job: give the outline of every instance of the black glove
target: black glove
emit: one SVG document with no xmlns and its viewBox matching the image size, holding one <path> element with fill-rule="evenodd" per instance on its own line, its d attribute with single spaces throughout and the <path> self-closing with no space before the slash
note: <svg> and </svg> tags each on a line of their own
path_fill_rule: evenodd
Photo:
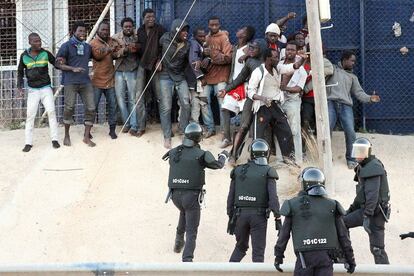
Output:
<svg viewBox="0 0 414 276">
<path fill-rule="evenodd" d="M 401 234 L 399 235 L 401 239 L 401 240 L 405 240 L 404 239 L 409 237 L 409 235 L 407 234 Z"/>
<path fill-rule="evenodd" d="M 229 153 L 225 150 L 224 150 L 219 154 L 219 158 L 220 156 L 224 156 L 227 160 L 229 156 Z"/>
<path fill-rule="evenodd" d="M 357 264 L 353 264 L 345 263 L 344 266 L 347 271 L 347 273 L 351 274 L 355 271 L 356 265 Z"/>
<path fill-rule="evenodd" d="M 364 215 L 363 220 L 363 226 L 365 231 L 370 235 L 372 233 L 370 227 L 370 217 Z"/>
<path fill-rule="evenodd" d="M 276 231 L 280 231 L 282 227 L 282 222 L 280 217 L 278 218 L 276 218 L 275 221 L 275 227 Z"/>
<path fill-rule="evenodd" d="M 275 257 L 274 265 L 277 271 L 282 272 L 284 271 L 280 268 L 280 264 L 283 264 L 283 259 L 281 259 L 277 257 Z"/>
<path fill-rule="evenodd" d="M 406 234 L 401 234 L 399 235 L 401 239 L 402 240 L 409 237 L 412 238 L 414 238 L 414 232 L 410 232 Z"/>
</svg>

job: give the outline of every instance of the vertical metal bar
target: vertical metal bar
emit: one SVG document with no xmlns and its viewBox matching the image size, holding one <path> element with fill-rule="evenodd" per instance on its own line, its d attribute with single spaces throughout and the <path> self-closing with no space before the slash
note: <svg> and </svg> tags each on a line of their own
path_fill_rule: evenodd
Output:
<svg viewBox="0 0 414 276">
<path fill-rule="evenodd" d="M 360 0 L 360 45 L 361 65 L 361 75 L 362 87 L 364 90 L 366 86 L 365 83 L 365 65 L 366 67 L 365 60 L 365 18 L 364 20 L 365 14 L 365 0 Z M 366 130 L 366 111 L 365 106 L 366 105 L 362 104 L 362 126 L 363 130 Z"/>
<path fill-rule="evenodd" d="M 265 24 L 264 28 L 269 25 L 270 19 L 269 20 L 270 14 L 270 10 L 269 12 L 270 6 L 270 2 L 269 0 L 265 0 L 264 3 L 264 18 L 265 16 L 264 24 Z"/>
<path fill-rule="evenodd" d="M 137 30 L 140 26 L 141 24 L 141 4 L 142 0 L 135 0 L 135 15 L 136 13 L 135 18 L 136 26 Z"/>
</svg>

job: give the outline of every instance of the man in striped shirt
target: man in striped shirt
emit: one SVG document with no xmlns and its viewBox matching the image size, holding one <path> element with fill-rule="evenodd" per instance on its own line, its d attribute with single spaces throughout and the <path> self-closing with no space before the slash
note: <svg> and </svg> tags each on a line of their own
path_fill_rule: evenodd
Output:
<svg viewBox="0 0 414 276">
<path fill-rule="evenodd" d="M 20 61 L 18 67 L 17 86 L 20 98 L 23 96 L 23 90 L 24 82 L 23 77 L 26 76 L 28 85 L 27 94 L 27 116 L 25 128 L 25 145 L 22 152 L 29 152 L 32 147 L 34 123 L 38 108 L 39 101 L 42 103 L 48 115 L 50 131 L 50 135 L 52 140 L 52 144 L 54 148 L 59 148 L 60 146 L 58 142 L 58 128 L 55 109 L 53 92 L 51 86 L 51 82 L 48 70 L 48 63 L 55 64 L 55 57 L 48 51 L 43 49 L 40 37 L 37 33 L 31 33 L 29 36 L 29 40 L 30 48 L 24 51 L 20 57 Z"/>
</svg>

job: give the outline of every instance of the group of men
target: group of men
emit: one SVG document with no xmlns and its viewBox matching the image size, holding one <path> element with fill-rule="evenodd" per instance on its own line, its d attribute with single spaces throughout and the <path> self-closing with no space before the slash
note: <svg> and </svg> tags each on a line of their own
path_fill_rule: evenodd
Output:
<svg viewBox="0 0 414 276">
<path fill-rule="evenodd" d="M 337 200 L 328 198 L 325 188 L 325 176 L 319 168 L 308 167 L 303 170 L 298 178 L 303 188 L 296 197 L 285 201 L 280 209 L 276 186 L 276 182 L 279 178 L 275 169 L 268 164 L 270 148 L 265 139 L 254 139 L 249 147 L 250 157 L 247 163 L 238 165 L 231 171 L 229 191 L 227 199 L 228 233 L 236 236 L 236 245 L 230 257 L 229 262 L 240 262 L 246 254 L 251 237 L 252 262 L 263 262 L 266 244 L 267 221 L 271 212 L 275 219 L 275 228 L 278 233 L 278 238 L 275 247 L 275 268 L 281 272 L 286 247 L 292 233 L 294 251 L 297 257 L 294 275 L 333 275 L 333 262 L 343 262 L 348 273 L 354 273 L 356 265 L 348 229 L 363 226 L 369 237 L 370 249 L 376 264 L 389 264 L 384 242 L 384 226 L 390 215 L 390 197 L 386 171 L 383 164 L 371 153 L 372 145 L 368 139 L 361 137 L 353 142 L 351 155 L 358 164 L 355 169 L 356 197 L 346 212 Z M 177 147 L 170 150 L 163 156 L 163 160 L 168 160 L 170 165 L 168 183 L 169 191 L 166 202 L 171 199 L 180 212 L 173 252 L 180 253 L 183 249 L 182 262 L 193 262 L 197 235 L 200 219 L 200 205 L 204 200 L 205 168 L 222 169 L 229 156 L 227 151 L 220 152 L 217 161 L 211 152 L 202 150 L 199 145 L 203 130 L 197 123 L 191 123 L 186 127 L 183 143 Z M 281 215 L 284 219 L 282 225 Z"/>
<path fill-rule="evenodd" d="M 216 134 L 215 117 L 220 117 L 220 128 L 223 134 L 220 147 L 225 148 L 232 145 L 230 161 L 234 166 L 241 151 L 246 135 L 250 130 L 250 137 L 267 139 L 274 154 L 278 143 L 284 163 L 303 163 L 302 128 L 309 134 L 316 134 L 314 105 L 310 63 L 305 52 L 309 51 L 306 17 L 302 29 L 286 38 L 281 32 L 285 30 L 288 21 L 297 15 L 292 12 L 266 27 L 264 39 L 254 39 L 255 29 L 250 26 L 244 26 L 236 33 L 237 43 L 231 46 L 228 32 L 221 29 L 220 18 L 213 16 L 208 19 L 208 34 L 201 26 L 193 29 L 193 37 L 189 39 L 190 25 L 179 19 L 174 20 L 168 33 L 157 21 L 153 9 L 147 9 L 142 13 L 143 23 L 136 31 L 132 18 L 124 18 L 121 22 L 122 31 L 110 37 L 110 25 L 105 20 L 99 24 L 97 33 L 90 43 L 86 43 L 86 26 L 81 22 L 75 22 L 70 39 L 61 46 L 56 56 L 41 48 L 40 36 L 34 33 L 29 35 L 30 48 L 21 55 L 18 73 L 18 88 L 22 92 L 24 72 L 28 81 L 28 95 L 25 152 L 31 150 L 33 126 L 39 100 L 43 103 L 48 114 L 53 146 L 59 148 L 56 117 L 48 68 L 48 62 L 61 70 L 65 101 L 63 122 L 65 126 L 64 145 L 71 146 L 69 130 L 73 120 L 76 95 L 79 94 L 84 104 L 84 119 L 85 129 L 83 141 L 90 146 L 95 146 L 91 132 L 102 95 L 106 98 L 110 138 L 116 139 L 117 107 L 124 123 L 123 131 L 139 138 L 145 133 L 149 98 L 158 106 L 165 148 L 171 148 L 173 100 L 176 93 L 179 107 L 178 133 L 182 134 L 189 122 L 199 122 L 201 116 L 206 130 L 204 138 L 208 138 Z M 339 83 L 327 89 L 330 125 L 332 131 L 339 119 L 346 136 L 346 158 L 349 168 L 354 168 L 356 164 L 350 153 L 355 136 L 351 94 L 364 102 L 379 102 L 378 95 L 366 95 L 352 71 L 355 61 L 355 54 L 345 51 L 338 65 L 332 65 L 326 58 L 325 71 L 328 84 Z M 240 114 L 241 121 L 238 131 L 232 134 L 230 126 L 230 114 Z M 211 106 L 213 95 L 217 98 L 219 115 L 213 116 L 215 109 Z M 92 58 L 93 64 L 91 75 L 87 64 Z"/>
</svg>

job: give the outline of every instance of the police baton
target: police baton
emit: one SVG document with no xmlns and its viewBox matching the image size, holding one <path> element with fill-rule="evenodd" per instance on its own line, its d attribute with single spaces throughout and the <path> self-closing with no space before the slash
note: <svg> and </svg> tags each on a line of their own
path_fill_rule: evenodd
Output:
<svg viewBox="0 0 414 276">
<path fill-rule="evenodd" d="M 307 268 L 304 257 L 302 253 L 303 252 L 299 252 L 299 255 L 301 263 L 303 269 L 306 269 Z"/>
<path fill-rule="evenodd" d="M 166 197 L 165 202 L 167 204 L 172 195 L 172 189 L 169 189 L 169 190 Z"/>
</svg>

